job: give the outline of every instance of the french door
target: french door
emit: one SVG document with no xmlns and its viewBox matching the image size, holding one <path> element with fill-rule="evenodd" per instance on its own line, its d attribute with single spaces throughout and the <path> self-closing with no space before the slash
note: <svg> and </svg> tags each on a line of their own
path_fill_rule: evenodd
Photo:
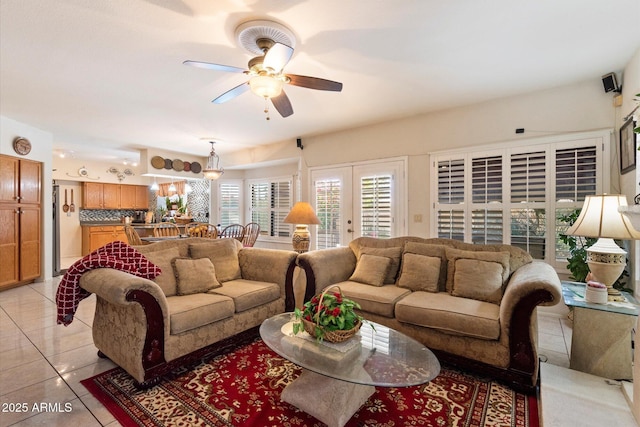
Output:
<svg viewBox="0 0 640 427">
<path fill-rule="evenodd" d="M 405 163 L 404 159 L 385 162 L 365 164 L 324 169 L 315 169 L 311 171 L 312 198 L 311 202 L 321 223 L 312 235 L 312 249 L 322 249 L 347 245 L 352 240 L 361 236 L 388 238 L 405 234 L 405 204 L 406 204 L 404 175 Z"/>
</svg>

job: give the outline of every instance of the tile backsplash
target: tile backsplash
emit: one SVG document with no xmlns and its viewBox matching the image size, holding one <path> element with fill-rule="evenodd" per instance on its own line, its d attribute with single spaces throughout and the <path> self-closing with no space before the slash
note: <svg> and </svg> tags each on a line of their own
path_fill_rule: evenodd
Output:
<svg viewBox="0 0 640 427">
<path fill-rule="evenodd" d="M 80 222 L 112 222 L 110 221 L 120 222 L 122 217 L 135 215 L 135 210 L 123 209 L 125 210 L 94 210 L 80 209 L 79 214 Z"/>
</svg>

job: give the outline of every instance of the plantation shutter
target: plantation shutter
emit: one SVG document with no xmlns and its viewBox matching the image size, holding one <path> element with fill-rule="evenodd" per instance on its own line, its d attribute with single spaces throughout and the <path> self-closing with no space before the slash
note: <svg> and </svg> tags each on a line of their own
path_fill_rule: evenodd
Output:
<svg viewBox="0 0 640 427">
<path fill-rule="evenodd" d="M 376 176 L 365 176 L 360 179 L 361 209 L 360 215 L 361 221 L 361 236 L 381 238 L 390 238 L 392 234 L 392 226 L 393 219 L 391 202 L 392 200 L 392 175 L 378 175 Z"/>
<path fill-rule="evenodd" d="M 341 222 L 340 213 L 341 187 L 341 179 L 321 179 L 315 181 L 315 198 L 316 214 L 320 220 L 320 224 L 317 229 L 317 249 L 323 249 L 337 247 L 340 243 L 340 232 Z"/>
<path fill-rule="evenodd" d="M 287 181 L 279 181 L 271 184 L 271 224 L 272 236 L 281 237 L 291 237 L 291 225 L 283 223 L 284 220 L 292 206 L 291 195 L 291 184 Z"/>
<path fill-rule="evenodd" d="M 449 159 L 437 161 L 437 184 L 438 192 L 437 215 L 437 233 L 438 237 L 460 240 L 464 240 L 465 224 L 465 212 L 462 206 L 465 200 L 464 193 L 465 174 L 464 171 L 464 159 Z"/>
<path fill-rule="evenodd" d="M 546 160 L 544 151 L 539 152 L 511 154 L 511 203 L 528 202 L 545 202 Z"/>
<path fill-rule="evenodd" d="M 276 237 L 291 237 L 291 225 L 282 223 L 290 209 L 292 204 L 291 195 L 291 181 L 272 181 L 270 182 L 258 182 L 250 184 L 251 210 L 251 221 L 260 224 L 261 235 Z"/>
<path fill-rule="evenodd" d="M 568 202 L 584 202 L 585 196 L 596 194 L 596 180 L 597 178 L 596 149 L 595 145 L 588 147 L 582 147 L 556 150 L 556 200 Z"/>
<path fill-rule="evenodd" d="M 241 201 L 241 186 L 237 183 L 221 183 L 219 189 L 219 213 L 220 211 L 219 220 L 220 224 L 222 227 L 241 222 L 241 213 L 240 209 Z"/>
</svg>

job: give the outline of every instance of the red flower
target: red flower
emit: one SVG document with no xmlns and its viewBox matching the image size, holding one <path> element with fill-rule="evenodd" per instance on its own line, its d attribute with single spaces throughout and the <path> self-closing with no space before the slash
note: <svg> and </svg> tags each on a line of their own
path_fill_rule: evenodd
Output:
<svg viewBox="0 0 640 427">
<path fill-rule="evenodd" d="M 339 316 L 341 312 L 340 307 L 335 307 L 332 312 L 332 315 L 335 317 Z"/>
</svg>

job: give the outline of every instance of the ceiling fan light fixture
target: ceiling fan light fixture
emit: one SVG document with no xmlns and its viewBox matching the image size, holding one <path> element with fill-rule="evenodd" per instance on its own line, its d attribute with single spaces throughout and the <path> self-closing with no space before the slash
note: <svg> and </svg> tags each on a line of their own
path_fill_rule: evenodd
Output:
<svg viewBox="0 0 640 427">
<path fill-rule="evenodd" d="M 282 92 L 284 82 L 280 79 L 275 78 L 265 75 L 258 75 L 260 76 L 255 76 L 250 79 L 249 84 L 253 93 L 261 97 L 266 98 L 271 98 L 279 96 Z"/>
<path fill-rule="evenodd" d="M 207 166 L 202 170 L 205 179 L 211 180 L 215 180 L 221 177 L 224 173 L 224 169 L 219 166 L 220 157 L 215 153 L 214 145 L 216 141 L 210 141 L 211 145 L 211 151 L 207 160 Z"/>
</svg>

